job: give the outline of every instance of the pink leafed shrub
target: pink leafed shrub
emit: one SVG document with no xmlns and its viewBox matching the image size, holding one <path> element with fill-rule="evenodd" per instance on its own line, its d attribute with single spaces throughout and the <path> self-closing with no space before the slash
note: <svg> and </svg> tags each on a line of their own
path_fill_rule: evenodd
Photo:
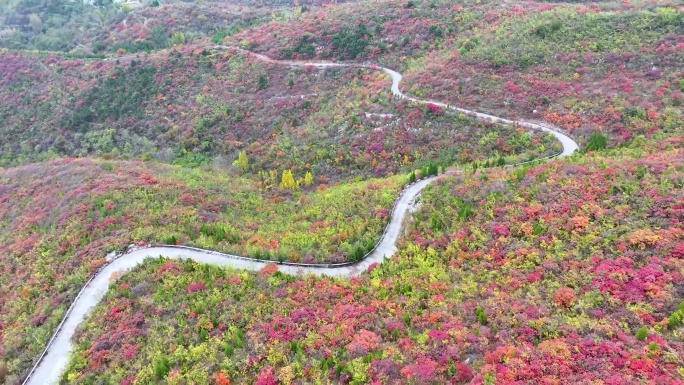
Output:
<svg viewBox="0 0 684 385">
<path fill-rule="evenodd" d="M 473 377 L 473 373 L 471 368 L 466 364 L 462 362 L 454 363 L 456 371 L 454 375 L 453 380 L 460 383 L 469 381 Z"/>
<path fill-rule="evenodd" d="M 401 371 L 401 375 L 412 380 L 417 383 L 428 383 L 435 380 L 435 378 L 437 367 L 437 363 L 431 359 L 423 357 L 418 357 L 417 363 L 405 366 Z"/>
<path fill-rule="evenodd" d="M 347 350 L 351 355 L 356 356 L 363 356 L 377 347 L 381 340 L 381 339 L 376 333 L 366 330 L 362 330 L 355 335 L 351 343 L 347 344 Z"/>
<path fill-rule="evenodd" d="M 426 106 L 426 107 L 431 114 L 435 115 L 439 115 L 441 112 L 441 108 L 437 105 L 432 103 L 428 103 Z"/>
<path fill-rule="evenodd" d="M 501 236 L 506 237 L 510 235 L 510 231 L 509 228 L 504 225 L 501 224 L 497 224 L 492 227 L 492 234 L 496 236 Z"/>
<path fill-rule="evenodd" d="M 676 258 L 680 258 L 680 259 L 684 258 L 684 243 L 680 243 L 674 247 L 671 253 L 672 257 Z"/>
<path fill-rule="evenodd" d="M 259 374 L 254 384 L 257 385 L 278 385 L 278 382 L 274 374 L 274 371 L 272 367 L 265 367 Z"/>
<path fill-rule="evenodd" d="M 199 282 L 197 283 L 193 283 L 187 286 L 186 291 L 188 293 L 194 293 L 202 291 L 206 289 L 206 287 L 204 283 L 203 282 Z"/>
</svg>

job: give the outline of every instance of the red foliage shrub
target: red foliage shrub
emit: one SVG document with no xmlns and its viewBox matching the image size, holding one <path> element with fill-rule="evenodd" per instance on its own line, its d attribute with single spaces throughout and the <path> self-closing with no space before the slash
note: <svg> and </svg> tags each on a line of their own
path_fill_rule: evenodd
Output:
<svg viewBox="0 0 684 385">
<path fill-rule="evenodd" d="M 197 283 L 193 283 L 187 286 L 186 291 L 188 293 L 193 293 L 205 290 L 206 288 L 205 284 L 203 282 L 199 282 Z"/>
<path fill-rule="evenodd" d="M 35 327 L 42 325 L 45 321 L 48 318 L 49 314 L 39 314 L 31 318 L 31 324 Z"/>
<path fill-rule="evenodd" d="M 381 338 L 376 334 L 370 331 L 362 330 L 354 336 L 352 342 L 347 345 L 347 350 L 351 355 L 356 357 L 365 355 L 372 350 L 376 348 L 381 341 Z"/>
<path fill-rule="evenodd" d="M 558 306 L 564 308 L 569 308 L 577 299 L 572 288 L 561 288 L 557 290 L 554 294 L 554 303 Z"/>
<path fill-rule="evenodd" d="M 231 383 L 230 379 L 228 378 L 226 373 L 224 372 L 226 371 L 220 371 L 222 372 L 215 373 L 212 377 L 217 385 L 230 385 Z"/>
<path fill-rule="evenodd" d="M 134 345 L 132 346 L 128 346 L 123 349 L 124 351 L 124 357 L 126 360 L 130 360 L 134 358 L 137 353 L 137 351 L 138 347 Z"/>
<path fill-rule="evenodd" d="M 190 194 L 186 193 L 185 192 L 182 196 L 181 194 L 180 201 L 181 203 L 186 206 L 194 206 L 195 204 L 195 200 Z"/>
<path fill-rule="evenodd" d="M 369 273 L 373 271 L 378 265 L 378 264 L 379 263 L 375 262 L 373 263 L 368 266 L 367 270 Z"/>
<path fill-rule="evenodd" d="M 5 378 L 9 372 L 9 371 L 5 365 L 4 364 L 0 364 L 0 381 L 4 381 L 5 379 Z"/>
<path fill-rule="evenodd" d="M 378 360 L 372 362 L 368 369 L 369 375 L 374 384 L 376 382 L 383 383 L 397 383 L 399 378 L 400 370 L 399 365 L 390 359 L 384 359 Z"/>
<path fill-rule="evenodd" d="M 471 368 L 467 364 L 460 362 L 455 364 L 456 371 L 453 378 L 457 382 L 467 382 L 473 377 L 473 373 Z"/>
<path fill-rule="evenodd" d="M 159 270 L 159 273 L 169 273 L 173 275 L 177 275 L 180 270 L 180 267 L 176 262 L 172 261 L 166 261 Z"/>
<path fill-rule="evenodd" d="M 518 94 L 522 92 L 522 88 L 514 84 L 513 82 L 509 81 L 505 84 L 506 90 L 514 94 Z"/>
<path fill-rule="evenodd" d="M 435 115 L 439 115 L 441 112 L 441 108 L 437 105 L 432 103 L 428 103 L 426 106 L 427 110 L 432 114 Z"/>
<path fill-rule="evenodd" d="M 513 357 L 517 356 L 518 352 L 516 348 L 512 346 L 498 346 L 494 351 L 485 353 L 484 359 L 485 363 L 492 364 L 502 363 Z"/>
<path fill-rule="evenodd" d="M 277 265 L 274 263 L 268 263 L 259 271 L 259 275 L 264 276 L 269 276 L 275 274 L 275 272 L 279 270 L 278 269 Z"/>
<path fill-rule="evenodd" d="M 157 183 L 157 180 L 153 177 L 145 173 L 142 173 L 140 176 L 140 180 L 144 183 L 149 185 L 153 185 Z"/>
</svg>

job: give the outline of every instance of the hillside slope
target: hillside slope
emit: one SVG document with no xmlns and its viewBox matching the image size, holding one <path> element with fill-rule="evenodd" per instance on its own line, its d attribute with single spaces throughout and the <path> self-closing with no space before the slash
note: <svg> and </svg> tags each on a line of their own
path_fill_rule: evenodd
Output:
<svg viewBox="0 0 684 385">
<path fill-rule="evenodd" d="M 359 249 L 366 252 L 376 243 L 388 219 L 388 212 L 404 181 L 403 177 L 352 183 L 313 191 L 302 184 L 303 192 L 266 193 L 255 181 L 223 172 L 130 162 L 67 159 L 0 171 L 0 294 L 0 366 L 6 365 L 11 376 L 20 376 L 43 348 L 70 302 L 91 273 L 104 264 L 107 253 L 121 250 L 131 243 L 180 243 L 259 258 L 313 263 L 347 261 Z"/>
<path fill-rule="evenodd" d="M 416 96 L 446 101 L 462 107 L 477 106 L 479 110 L 501 116 L 542 120 L 558 125 L 583 139 L 593 132 L 602 131 L 610 135 L 612 146 L 628 143 L 637 135 L 680 135 L 683 117 L 681 111 L 684 74 L 684 11 L 667 0 L 635 4 L 610 2 L 566 3 L 471 1 L 455 4 L 449 1 L 413 2 L 388 2 L 362 2 L 304 14 L 296 21 L 271 21 L 227 37 L 225 41 L 277 57 L 314 58 L 334 58 L 340 60 L 372 60 L 406 74 L 405 92 Z"/>
<path fill-rule="evenodd" d="M 241 150 L 250 158 L 251 172 L 311 171 L 330 180 L 386 176 L 432 161 L 448 164 L 506 157 L 533 157 L 557 153 L 555 141 L 546 134 L 480 122 L 466 116 L 405 101 L 394 101 L 390 88 L 391 80 L 380 71 L 352 68 L 325 68 L 293 67 L 277 63 L 269 63 L 244 53 L 216 51 L 204 46 L 190 45 L 146 56 L 129 56 L 114 60 L 69 60 L 53 55 L 37 61 L 33 57 L 16 53 L 1 53 L 6 74 L 0 85 L 0 117 L 6 122 L 0 129 L 0 165 L 10 166 L 62 156 L 102 156 L 107 158 L 152 159 L 191 167 L 206 164 L 229 166 Z"/>
<path fill-rule="evenodd" d="M 0 30 L 0 61 L 0 383 L 20 384 L 81 287 L 114 254 L 132 244 L 182 244 L 275 261 L 324 263 L 356 260 L 374 245 L 389 219 L 390 209 L 402 186 L 420 169 L 457 166 L 423 193 L 420 207 L 406 223 L 397 255 L 352 279 L 285 275 L 272 264 L 256 273 L 161 258 L 145 262 L 129 274 L 112 276 L 112 288 L 77 333 L 74 353 L 61 383 L 258 383 L 474 383 L 626 383 L 681 384 L 684 380 L 684 192 L 684 7 L 669 0 L 629 2 L 449 0 L 393 1 L 255 0 L 170 4 L 129 12 L 49 3 L 63 15 L 50 19 L 41 10 L 45 0 L 0 3 L 0 22 L 14 21 L 21 31 Z M 389 76 L 377 64 L 405 74 L 400 90 L 409 95 L 512 119 L 553 123 L 577 139 L 583 151 L 567 159 L 513 168 L 492 167 L 556 154 L 562 148 L 552 136 L 519 125 L 503 126 L 437 105 L 397 98 Z M 346 66 L 324 67 L 271 61 L 259 53 L 276 59 L 341 61 Z"/>
<path fill-rule="evenodd" d="M 410 234 L 395 258 L 352 280 L 286 276 L 267 268 L 257 274 L 164 260 L 152 260 L 119 280 L 80 332 L 75 343 L 79 345 L 63 383 L 87 383 L 95 379 L 124 383 L 166 381 L 209 383 L 227 380 L 238 383 L 256 378 L 258 383 L 336 382 L 343 383 L 445 383 L 582 382 L 675 384 L 681 382 L 684 351 L 681 335 L 682 262 L 684 257 L 682 141 L 680 137 L 669 151 L 663 146 L 655 153 L 633 150 L 584 157 L 507 171 L 498 170 L 445 178 L 427 190 Z"/>
</svg>

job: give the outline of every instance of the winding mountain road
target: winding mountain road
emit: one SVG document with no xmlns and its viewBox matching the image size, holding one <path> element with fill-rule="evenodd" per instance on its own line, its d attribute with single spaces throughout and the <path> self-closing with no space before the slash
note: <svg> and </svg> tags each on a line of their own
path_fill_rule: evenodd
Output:
<svg viewBox="0 0 684 385">
<path fill-rule="evenodd" d="M 101 269 L 80 291 L 49 342 L 45 350 L 25 380 L 24 384 L 44 385 L 58 383 L 61 375 L 67 365 L 72 349 L 72 338 L 78 326 L 102 299 L 109 288 L 109 280 L 114 273 L 130 270 L 148 258 L 153 258 L 163 255 L 173 258 L 190 259 L 202 263 L 206 263 L 256 271 L 272 261 L 264 261 L 188 247 L 160 246 L 136 249 L 120 256 Z M 373 263 L 379 263 L 396 252 L 396 243 L 400 235 L 401 227 L 407 212 L 424 187 L 434 181 L 436 176 L 422 180 L 407 187 L 400 195 L 395 203 L 390 220 L 379 242 L 371 253 L 359 262 L 347 264 L 314 266 L 312 265 L 282 264 L 278 267 L 280 271 L 290 274 L 309 274 L 333 276 L 352 276 L 364 271 Z M 568 156 L 579 148 L 575 141 L 555 127 L 520 121 L 514 121 L 456 107 L 439 102 L 414 98 L 403 94 L 398 87 L 403 77 L 400 73 L 387 68 L 353 64 L 320 62 L 277 61 L 266 56 L 237 48 L 231 48 L 246 54 L 254 56 L 266 62 L 295 66 L 311 66 L 320 68 L 333 67 L 358 67 L 381 70 L 388 74 L 392 80 L 391 91 L 395 96 L 420 103 L 429 103 L 475 116 L 485 120 L 546 131 L 555 136 L 563 146 L 563 151 L 556 156 Z M 230 47 L 216 46 L 215 49 L 231 49 Z"/>
</svg>

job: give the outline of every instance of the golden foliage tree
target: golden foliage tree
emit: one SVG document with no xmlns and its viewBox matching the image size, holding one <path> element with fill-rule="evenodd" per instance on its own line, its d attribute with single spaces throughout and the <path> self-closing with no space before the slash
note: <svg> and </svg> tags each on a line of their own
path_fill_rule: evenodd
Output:
<svg viewBox="0 0 684 385">
<path fill-rule="evenodd" d="M 282 173 L 281 179 L 280 188 L 284 190 L 295 190 L 298 188 L 298 184 L 295 180 L 294 178 L 291 170 L 284 170 Z"/>
<path fill-rule="evenodd" d="M 237 168 L 239 172 L 244 174 L 248 170 L 249 162 L 246 154 L 245 151 L 240 151 L 238 155 L 238 159 L 234 162 L 234 164 Z"/>
</svg>

